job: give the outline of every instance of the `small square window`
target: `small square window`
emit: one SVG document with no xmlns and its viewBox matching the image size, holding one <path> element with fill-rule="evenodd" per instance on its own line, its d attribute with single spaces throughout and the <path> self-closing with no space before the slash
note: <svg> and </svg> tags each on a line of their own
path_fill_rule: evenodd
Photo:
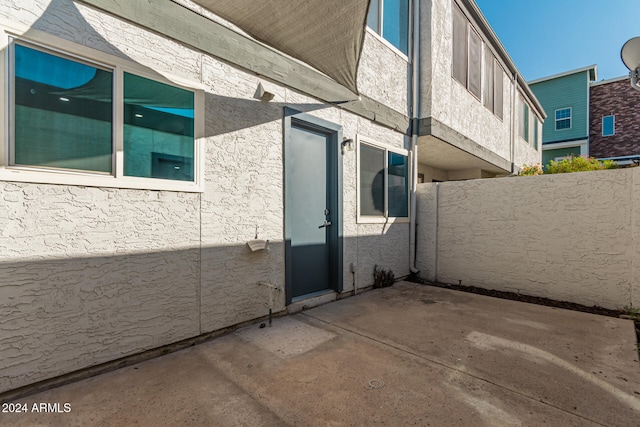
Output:
<svg viewBox="0 0 640 427">
<path fill-rule="evenodd" d="M 602 119 L 602 136 L 611 136 L 615 134 L 615 118 L 614 114 L 609 116 L 604 116 Z"/>
<path fill-rule="evenodd" d="M 555 129 L 558 130 L 570 129 L 571 125 L 572 111 L 570 107 L 568 108 L 559 109 L 555 111 Z"/>
</svg>

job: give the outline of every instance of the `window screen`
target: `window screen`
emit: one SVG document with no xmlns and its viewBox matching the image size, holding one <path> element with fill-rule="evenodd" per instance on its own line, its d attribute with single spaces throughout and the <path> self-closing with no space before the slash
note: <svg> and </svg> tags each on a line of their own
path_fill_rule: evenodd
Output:
<svg viewBox="0 0 640 427">
<path fill-rule="evenodd" d="M 452 74 L 455 79 L 466 87 L 467 83 L 467 21 L 460 9 L 456 5 L 453 8 L 453 49 Z"/>
<path fill-rule="evenodd" d="M 482 43 L 478 34 L 474 30 L 469 30 L 469 46 L 468 89 L 473 94 L 479 99 L 481 98 L 482 54 Z"/>
<path fill-rule="evenodd" d="M 495 60 L 493 55 L 485 44 L 484 80 L 483 93 L 483 100 L 484 106 L 488 109 L 493 112 L 494 108 L 494 64 Z"/>
<path fill-rule="evenodd" d="M 494 66 L 495 75 L 494 94 L 494 114 L 503 120 L 503 71 L 499 64 L 496 62 Z"/>
</svg>

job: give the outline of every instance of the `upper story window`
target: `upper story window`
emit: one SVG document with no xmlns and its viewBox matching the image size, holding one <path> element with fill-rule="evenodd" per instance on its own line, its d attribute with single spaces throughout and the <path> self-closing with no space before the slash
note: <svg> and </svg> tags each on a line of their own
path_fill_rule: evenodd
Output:
<svg viewBox="0 0 640 427">
<path fill-rule="evenodd" d="M 366 141 L 359 140 L 358 149 L 358 165 L 359 217 L 361 221 L 385 221 L 397 218 L 408 218 L 409 198 L 409 170 L 408 151 L 387 147 Z"/>
<path fill-rule="evenodd" d="M 404 54 L 408 56 L 409 38 L 409 0 L 371 0 L 369 10 L 367 25 L 375 32 L 381 36 Z"/>
<path fill-rule="evenodd" d="M 615 117 L 614 115 L 610 115 L 608 116 L 604 116 L 602 119 L 602 136 L 613 136 L 615 133 Z"/>
<path fill-rule="evenodd" d="M 483 41 L 480 35 L 473 27 L 460 8 L 453 2 L 452 43 L 452 77 L 460 83 L 498 117 L 503 119 L 503 73 L 502 68 L 489 48 Z"/>
<path fill-rule="evenodd" d="M 501 119 L 503 118 L 503 70 L 486 44 L 485 45 L 484 65 L 483 80 L 483 105 Z"/>
<path fill-rule="evenodd" d="M 571 107 L 564 108 L 555 110 L 555 130 L 571 129 L 572 110 Z"/>
<path fill-rule="evenodd" d="M 9 48 L 9 123 L 9 136 L 6 149 L 9 157 L 0 156 L 0 179 L 35 182 L 186 191 L 201 191 L 200 158 L 196 136 L 198 125 L 196 107 L 203 95 L 197 91 L 147 77 L 118 65 L 112 66 L 72 54 L 64 53 L 12 38 Z"/>
<path fill-rule="evenodd" d="M 519 104 L 519 134 L 521 138 L 528 142 L 530 141 L 529 132 L 529 106 L 521 96 Z"/>
</svg>

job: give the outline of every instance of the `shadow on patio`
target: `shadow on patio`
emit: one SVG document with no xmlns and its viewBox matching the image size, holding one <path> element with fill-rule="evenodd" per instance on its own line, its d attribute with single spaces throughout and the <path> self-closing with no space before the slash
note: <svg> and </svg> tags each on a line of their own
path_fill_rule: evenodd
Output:
<svg viewBox="0 0 640 427">
<path fill-rule="evenodd" d="M 367 425 L 379 424 L 398 425 L 632 425 L 640 418 L 640 375 L 632 322 L 618 319 L 493 298 L 400 281 L 391 288 L 376 290 L 276 320 L 271 328 L 256 324 L 188 349 L 22 399 L 31 413 L 0 414 L 0 424 L 22 425 Z M 69 413 L 33 413 L 32 404 L 44 402 L 70 405 Z"/>
</svg>

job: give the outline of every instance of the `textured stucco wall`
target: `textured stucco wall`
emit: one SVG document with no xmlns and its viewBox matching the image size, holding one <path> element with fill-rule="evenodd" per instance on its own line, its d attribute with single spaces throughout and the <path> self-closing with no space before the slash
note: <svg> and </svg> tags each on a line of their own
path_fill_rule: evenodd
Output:
<svg viewBox="0 0 640 427">
<path fill-rule="evenodd" d="M 205 192 L 197 193 L 112 189 L 73 186 L 0 182 L 0 392 L 267 315 L 270 290 L 257 282 L 270 282 L 284 287 L 283 107 L 290 107 L 343 126 L 343 135 L 350 138 L 362 135 L 393 147 L 407 147 L 405 135 L 268 81 L 134 25 L 69 0 L 9 0 L 0 4 L 0 19 L 27 26 L 137 63 L 153 71 L 178 76 L 205 87 Z M 357 224 L 356 178 L 357 162 L 355 151 L 343 154 L 344 256 L 344 291 L 370 286 L 375 262 L 401 276 L 408 274 L 408 225 Z M 406 61 L 390 66 L 387 55 L 396 55 L 378 41 L 368 39 L 368 52 L 377 58 L 362 69 L 363 79 L 387 73 L 386 81 L 363 83 L 379 101 L 392 103 L 391 107 L 406 113 Z M 245 243 L 256 235 L 271 242 L 269 251 L 251 253 Z M 268 104 L 252 98 L 259 82 L 276 97 Z M 375 84 L 403 87 L 400 95 L 385 92 L 377 97 Z M 276 296 L 274 311 L 285 309 L 284 292 Z M 351 262 L 357 267 L 355 277 L 350 270 Z"/>
<path fill-rule="evenodd" d="M 423 277 L 440 282 L 471 285 L 612 308 L 640 304 L 640 295 L 637 283 L 640 254 L 638 240 L 638 169 L 607 171 L 431 184 L 419 185 L 419 219 L 418 258 Z"/>
<path fill-rule="evenodd" d="M 421 94 L 420 117 L 431 117 L 507 160 L 512 161 L 512 133 L 514 137 L 513 160 L 516 166 L 539 163 L 541 158 L 541 148 L 537 149 L 517 138 L 517 103 L 513 103 L 514 81 L 505 69 L 503 75 L 503 118 L 501 119 L 486 108 L 483 103 L 452 77 L 452 0 L 432 0 L 420 2 L 421 18 L 420 39 L 421 49 Z M 511 125 L 515 114 L 515 126 Z M 486 41 L 487 37 L 480 35 Z"/>
<path fill-rule="evenodd" d="M 514 138 L 514 162 L 516 166 L 520 167 L 523 165 L 535 165 L 541 163 L 542 157 L 542 152 L 541 150 L 542 144 L 540 139 L 538 143 L 538 149 L 534 149 L 533 138 L 534 133 L 532 129 L 530 130 L 531 136 L 529 143 L 517 135 Z M 538 135 L 541 135 L 542 126 L 539 122 L 538 127 Z M 530 127 L 534 126 L 532 116 L 529 123 Z M 518 129 L 518 118 L 516 115 L 516 129 Z"/>
<path fill-rule="evenodd" d="M 510 112 L 512 107 L 511 89 L 512 85 L 507 75 L 504 75 L 503 92 L 504 111 L 502 121 L 490 111 L 462 85 L 452 78 L 452 2 L 448 0 L 435 0 L 428 2 L 421 2 L 421 49 L 428 54 L 421 55 L 421 64 L 423 76 L 421 80 L 423 86 L 420 117 L 432 117 L 482 146 L 487 148 L 506 159 L 510 159 Z"/>
<path fill-rule="evenodd" d="M 199 240 L 199 196 L 194 194 L 11 183 L 0 183 L 0 291 L 0 391 L 13 388 L 86 366 L 118 358 L 198 334 Z"/>
<path fill-rule="evenodd" d="M 384 42 L 367 31 L 365 37 L 358 75 L 358 88 L 363 94 L 408 116 L 409 112 L 409 95 L 410 87 L 408 78 L 411 66 L 407 59 L 392 49 L 386 46 Z"/>
</svg>

